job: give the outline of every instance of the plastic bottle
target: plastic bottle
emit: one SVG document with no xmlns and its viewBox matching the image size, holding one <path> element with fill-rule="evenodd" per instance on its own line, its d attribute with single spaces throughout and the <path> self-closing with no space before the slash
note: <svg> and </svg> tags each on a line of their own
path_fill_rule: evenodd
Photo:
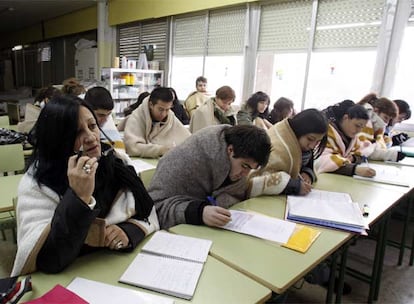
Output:
<svg viewBox="0 0 414 304">
<path fill-rule="evenodd" d="M 121 65 L 121 66 L 123 69 L 127 69 L 128 67 L 127 58 L 126 56 L 122 56 Z"/>
</svg>

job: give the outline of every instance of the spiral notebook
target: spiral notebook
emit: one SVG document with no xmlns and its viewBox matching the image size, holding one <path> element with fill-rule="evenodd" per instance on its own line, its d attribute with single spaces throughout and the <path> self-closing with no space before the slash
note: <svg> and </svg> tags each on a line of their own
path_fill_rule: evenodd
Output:
<svg viewBox="0 0 414 304">
<path fill-rule="evenodd" d="M 203 269 L 204 263 L 207 259 L 208 253 L 212 243 L 210 240 L 195 238 L 167 233 L 169 232 L 157 231 L 142 249 L 120 278 L 120 282 L 190 300 L 193 297 L 198 281 Z"/>
</svg>

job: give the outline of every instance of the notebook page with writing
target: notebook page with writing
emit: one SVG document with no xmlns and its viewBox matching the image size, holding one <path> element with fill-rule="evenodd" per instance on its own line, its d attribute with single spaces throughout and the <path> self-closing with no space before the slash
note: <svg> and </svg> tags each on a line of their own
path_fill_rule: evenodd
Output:
<svg viewBox="0 0 414 304">
<path fill-rule="evenodd" d="M 206 261 L 208 253 L 212 244 L 212 241 L 203 239 L 190 237 L 169 233 L 165 231 L 157 231 L 145 245 L 142 249 L 143 252 L 147 252 L 155 254 L 174 257 L 188 260 L 202 263 Z"/>
<path fill-rule="evenodd" d="M 360 179 L 375 182 L 388 184 L 400 186 L 409 187 L 409 183 L 407 181 L 407 176 L 403 173 L 402 169 L 397 167 L 393 166 L 378 164 L 369 163 L 369 167 L 376 171 L 376 175 L 373 177 L 365 177 L 354 175 L 353 177 L 356 179 Z M 366 166 L 366 164 L 362 164 L 359 166 Z"/>
<path fill-rule="evenodd" d="M 231 221 L 222 227 L 224 229 L 250 235 L 260 238 L 284 244 L 288 241 L 296 225 L 295 223 L 290 222 L 258 214 L 235 210 L 229 210 L 231 214 Z"/>
<path fill-rule="evenodd" d="M 123 274 L 119 280 L 121 282 L 179 297 L 186 299 L 191 299 L 193 295 L 203 268 L 204 263 L 199 263 L 162 256 L 140 253 L 136 257 Z"/>
<path fill-rule="evenodd" d="M 95 281 L 77 277 L 67 286 L 67 288 L 87 301 L 91 304 L 111 303 L 134 304 L 142 304 L 146 303 L 157 304 L 174 304 L 173 300 L 168 298 L 140 291 L 107 284 Z"/>
</svg>

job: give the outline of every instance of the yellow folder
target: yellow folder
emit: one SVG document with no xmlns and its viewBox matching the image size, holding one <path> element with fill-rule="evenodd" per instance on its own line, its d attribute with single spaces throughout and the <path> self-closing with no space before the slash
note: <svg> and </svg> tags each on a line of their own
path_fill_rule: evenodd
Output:
<svg viewBox="0 0 414 304">
<path fill-rule="evenodd" d="M 314 228 L 297 224 L 297 225 L 294 231 L 286 244 L 283 245 L 283 246 L 300 252 L 305 253 L 320 234 L 321 232 L 318 230 Z"/>
</svg>

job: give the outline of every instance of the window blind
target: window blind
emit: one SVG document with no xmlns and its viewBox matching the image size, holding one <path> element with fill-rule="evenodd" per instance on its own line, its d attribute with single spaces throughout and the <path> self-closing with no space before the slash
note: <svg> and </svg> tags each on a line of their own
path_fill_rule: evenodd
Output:
<svg viewBox="0 0 414 304">
<path fill-rule="evenodd" d="M 243 54 L 245 31 L 246 7 L 236 8 L 221 10 L 211 11 L 209 15 L 208 40 L 207 54 L 210 55 L 235 54 Z"/>
<path fill-rule="evenodd" d="M 144 45 L 151 44 L 156 46 L 154 53 L 154 60 L 164 62 L 166 57 L 167 47 L 167 37 L 168 29 L 166 17 L 158 20 L 153 21 L 136 23 L 119 27 L 119 57 L 125 56 L 131 59 L 138 60 L 139 54 L 144 52 Z"/>
<path fill-rule="evenodd" d="M 384 0 L 319 0 L 317 19 L 314 48 L 320 48 L 377 47 L 384 3 Z"/>
<path fill-rule="evenodd" d="M 309 31 L 311 23 L 312 7 L 312 0 L 299 0 L 266 5 L 262 5 L 260 22 L 258 50 L 261 51 L 298 50 L 304 50 L 308 48 L 309 35 Z"/>
<path fill-rule="evenodd" d="M 206 19 L 206 14 L 198 14 L 191 16 L 184 16 L 175 18 L 173 24 L 173 37 L 174 35 L 173 55 L 179 56 L 194 55 L 203 55 L 205 47 Z"/>
</svg>

